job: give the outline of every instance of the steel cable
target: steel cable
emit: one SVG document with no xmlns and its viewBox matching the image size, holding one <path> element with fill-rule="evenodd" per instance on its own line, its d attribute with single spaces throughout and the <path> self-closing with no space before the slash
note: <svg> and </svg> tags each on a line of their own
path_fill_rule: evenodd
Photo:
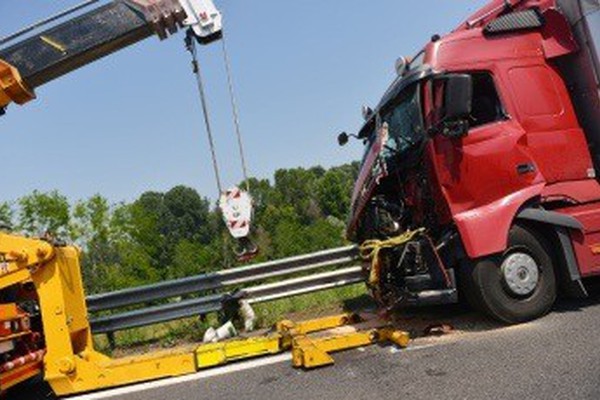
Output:
<svg viewBox="0 0 600 400">
<path fill-rule="evenodd" d="M 227 78 L 228 87 L 232 110 L 238 146 L 242 168 L 242 171 L 245 182 L 247 192 L 250 192 L 250 184 L 242 137 L 241 132 L 239 118 L 239 113 L 234 88 L 230 61 L 223 26 L 222 31 L 222 37 L 221 41 L 224 60 Z"/>
<path fill-rule="evenodd" d="M 188 49 L 192 55 L 193 72 L 196 77 L 198 89 L 201 101 L 205 125 L 207 131 L 212 160 L 219 195 L 223 193 L 215 146 L 209 117 L 209 113 L 200 66 L 198 58 L 196 41 L 192 32 L 188 30 L 188 34 L 186 38 L 186 44 Z"/>
</svg>

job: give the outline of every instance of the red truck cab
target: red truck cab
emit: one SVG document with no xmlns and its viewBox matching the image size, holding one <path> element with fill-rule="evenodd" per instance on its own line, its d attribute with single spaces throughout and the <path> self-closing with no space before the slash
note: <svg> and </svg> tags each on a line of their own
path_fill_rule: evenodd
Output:
<svg viewBox="0 0 600 400">
<path fill-rule="evenodd" d="M 354 191 L 348 237 L 360 244 L 372 239 L 382 243 L 407 232 L 418 232 L 408 240 L 381 252 L 377 261 L 365 267 L 371 277 L 369 285 L 376 298 L 389 309 L 407 303 L 456 302 L 458 286 L 472 303 L 500 320 L 511 323 L 534 319 L 549 311 L 560 287 L 577 296 L 586 294 L 582 278 L 600 274 L 600 186 L 596 172 L 600 170 L 600 2 L 596 0 L 494 0 L 445 37 L 435 36 L 411 62 L 399 62 L 399 75 L 374 111 L 366 110 L 366 122 L 358 135 L 366 142 L 366 152 Z"/>
</svg>

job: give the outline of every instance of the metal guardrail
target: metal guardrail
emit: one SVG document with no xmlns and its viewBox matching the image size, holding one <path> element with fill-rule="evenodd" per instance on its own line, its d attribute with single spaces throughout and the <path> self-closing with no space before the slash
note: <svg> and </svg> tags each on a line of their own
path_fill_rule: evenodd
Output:
<svg viewBox="0 0 600 400">
<path fill-rule="evenodd" d="M 358 283 L 362 281 L 361 267 L 346 267 L 356 259 L 357 251 L 356 246 L 348 246 L 314 253 L 206 274 L 145 286 L 87 297 L 88 308 L 90 312 L 107 311 L 176 297 L 217 291 L 221 293 L 144 308 L 91 319 L 92 331 L 97 334 L 108 333 L 190 317 L 221 311 L 225 301 L 234 297 L 247 299 L 251 303 L 259 303 L 302 294 Z M 309 272 L 323 268 L 334 268 L 334 270 L 246 288 L 233 294 L 224 290 L 228 287 Z"/>
<path fill-rule="evenodd" d="M 204 315 L 213 312 L 221 311 L 223 308 L 224 295 L 216 295 L 157 306 L 94 319 L 90 321 L 93 334 L 110 333 L 128 329 L 156 324 L 194 316 Z"/>
<path fill-rule="evenodd" d="M 243 290 L 244 296 L 251 304 L 271 301 L 283 298 L 295 296 L 334 288 L 362 282 L 364 280 L 363 275 L 362 267 L 358 266 L 354 266 L 339 270 L 293 279 L 271 284 L 267 284 Z"/>
</svg>

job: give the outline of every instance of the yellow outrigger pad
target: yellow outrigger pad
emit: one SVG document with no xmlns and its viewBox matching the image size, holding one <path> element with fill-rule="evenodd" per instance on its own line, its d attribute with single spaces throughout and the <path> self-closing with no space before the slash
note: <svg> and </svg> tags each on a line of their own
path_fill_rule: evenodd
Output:
<svg viewBox="0 0 600 400">
<path fill-rule="evenodd" d="M 309 334 L 318 333 L 360 322 L 360 317 L 355 314 L 343 314 L 304 321 L 296 322 L 287 320 L 279 322 L 275 327 L 275 332 L 263 337 L 235 340 L 219 343 L 201 345 L 195 351 L 198 369 L 208 368 L 239 360 L 275 354 L 290 350 L 292 351 L 293 366 L 308 369 L 333 364 L 334 360 L 329 353 L 365 346 L 378 342 L 391 342 L 401 347 L 407 347 L 409 340 L 408 333 L 397 330 L 389 326 L 374 328 L 363 331 L 358 330 L 345 333 L 337 333 L 313 338 Z"/>
<path fill-rule="evenodd" d="M 291 340 L 292 360 L 293 366 L 308 369 L 334 364 L 334 360 L 329 353 L 336 352 L 369 345 L 379 342 L 391 342 L 403 348 L 409 344 L 409 337 L 408 333 L 386 326 L 368 329 L 363 331 L 359 330 L 316 337 L 309 336 L 309 334 L 342 327 L 354 323 L 363 322 L 357 314 L 344 314 L 301 322 L 296 324 L 290 321 L 284 321 L 279 324 L 279 328 L 288 333 L 288 339 Z"/>
</svg>

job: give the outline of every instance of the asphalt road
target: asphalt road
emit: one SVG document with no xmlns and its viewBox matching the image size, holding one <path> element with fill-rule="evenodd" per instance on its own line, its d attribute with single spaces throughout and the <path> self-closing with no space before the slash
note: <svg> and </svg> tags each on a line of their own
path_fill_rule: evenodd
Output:
<svg viewBox="0 0 600 400">
<path fill-rule="evenodd" d="M 271 365 L 235 364 L 221 371 L 213 369 L 212 376 L 202 375 L 132 387 L 78 398 L 82 400 L 106 399 L 123 400 L 259 399 L 264 400 L 288 398 L 299 399 L 394 399 L 398 398 L 421 399 L 600 399 L 600 290 L 596 290 L 592 298 L 584 301 L 560 301 L 553 313 L 535 322 L 513 327 L 502 327 L 474 313 L 462 311 L 458 308 L 428 310 L 425 317 L 420 313 L 406 319 L 406 326 L 418 333 L 424 324 L 435 321 L 450 321 L 457 331 L 444 337 L 418 337 L 407 350 L 397 350 L 392 347 L 376 346 L 335 354 L 336 365 L 318 370 L 306 372 L 293 369 L 289 360 L 263 360 Z"/>
</svg>

